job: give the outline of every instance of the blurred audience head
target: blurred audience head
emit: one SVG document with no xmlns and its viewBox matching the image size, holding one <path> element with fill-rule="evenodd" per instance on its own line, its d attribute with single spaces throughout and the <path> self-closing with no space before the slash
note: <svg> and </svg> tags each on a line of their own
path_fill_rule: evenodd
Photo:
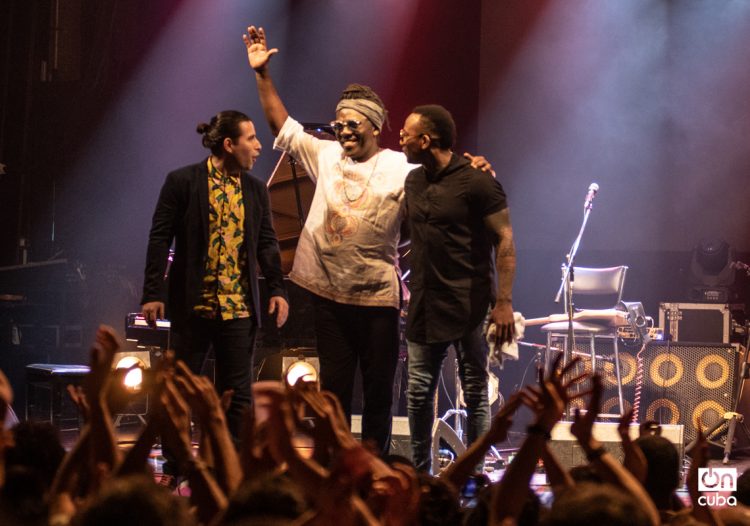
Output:
<svg viewBox="0 0 750 526">
<path fill-rule="evenodd" d="M 729 507 L 719 508 L 715 510 L 719 518 L 724 526 L 750 526 L 750 508 L 744 506 Z"/>
<path fill-rule="evenodd" d="M 734 494 L 738 502 L 746 506 L 750 506 L 750 470 L 747 470 L 738 477 L 737 482 L 737 488 Z"/>
<path fill-rule="evenodd" d="M 578 526 L 584 524 L 600 524 L 610 526 L 648 526 L 650 521 L 641 504 L 633 497 L 620 489 L 608 484 L 583 483 L 563 491 L 555 500 L 548 515 L 542 524 L 546 526 Z"/>
<path fill-rule="evenodd" d="M 672 494 L 678 488 L 680 481 L 680 458 L 676 447 L 667 439 L 661 436 L 653 435 L 647 435 L 637 439 L 635 443 L 642 451 L 647 461 L 648 467 L 644 487 L 654 501 L 658 509 L 667 509 L 672 507 Z"/>
<path fill-rule="evenodd" d="M 298 518 L 306 511 L 307 507 L 303 496 L 297 485 L 284 475 L 269 475 L 243 483 L 232 497 L 220 524 L 224 526 L 241 526 L 253 523 L 253 521 L 268 521 L 262 524 L 284 524 L 284 520 L 290 522 Z"/>
<path fill-rule="evenodd" d="M 167 488 L 156 485 L 152 479 L 144 475 L 133 475 L 110 481 L 107 485 L 81 513 L 77 525 L 82 526 L 194 526 L 196 522 L 188 509 L 186 499 L 172 495 Z"/>
<path fill-rule="evenodd" d="M 460 523 L 460 510 L 458 500 L 458 493 L 444 480 L 422 472 L 417 474 L 421 490 L 421 495 L 418 514 L 418 524 L 425 526 L 455 525 Z"/>
<path fill-rule="evenodd" d="M 604 481 L 591 464 L 583 464 L 585 465 L 576 466 L 570 469 L 569 473 L 572 479 L 577 483 L 589 482 L 592 483 L 601 483 Z"/>
<path fill-rule="evenodd" d="M 463 526 L 484 526 L 489 524 L 492 486 L 484 487 L 480 493 L 475 506 L 464 511 Z M 539 496 L 530 488 L 529 488 L 524 506 L 518 518 L 515 523 L 515 526 L 535 526 L 539 524 L 542 512 L 542 505 Z"/>
<path fill-rule="evenodd" d="M 51 424 L 41 422 L 28 421 L 20 423 L 13 427 L 12 431 L 14 439 L 14 445 L 6 451 L 6 470 L 18 466 L 25 467 L 32 471 L 39 477 L 39 481 L 47 488 L 52 484 L 55 474 L 65 455 L 65 451 L 61 443 L 58 430 Z"/>
</svg>

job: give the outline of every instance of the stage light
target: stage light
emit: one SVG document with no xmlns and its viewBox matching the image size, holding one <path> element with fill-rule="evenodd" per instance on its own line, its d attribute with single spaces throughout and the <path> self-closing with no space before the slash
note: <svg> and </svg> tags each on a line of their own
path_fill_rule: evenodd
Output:
<svg viewBox="0 0 750 526">
<path fill-rule="evenodd" d="M 298 347 L 282 351 L 281 355 L 282 359 L 281 369 L 282 373 L 281 378 L 288 386 L 293 386 L 301 378 L 308 382 L 319 382 L 319 378 L 320 362 L 315 348 Z"/>
<path fill-rule="evenodd" d="M 315 348 L 305 347 L 296 348 L 286 349 L 278 353 L 267 356 L 260 362 L 258 371 L 256 373 L 256 381 L 276 381 L 281 380 L 292 386 L 300 377 L 304 377 L 308 381 L 319 382 L 320 362 Z"/>
<path fill-rule="evenodd" d="M 298 380 L 302 379 L 307 382 L 318 382 L 318 370 L 315 365 L 307 360 L 304 356 L 299 356 L 296 360 L 292 361 L 285 369 L 284 376 L 285 383 L 290 386 L 294 386 Z"/>
<path fill-rule="evenodd" d="M 134 393 L 142 390 L 144 378 L 144 371 L 150 369 L 151 365 L 151 357 L 150 352 L 146 349 L 137 345 L 137 343 L 127 339 L 124 346 L 120 352 L 115 353 L 113 361 L 113 370 L 118 371 L 128 371 L 121 374 L 122 383 L 127 390 Z"/>
<path fill-rule="evenodd" d="M 689 295 L 691 301 L 703 302 L 724 303 L 731 299 L 732 288 L 735 282 L 735 270 L 732 264 L 735 258 L 735 251 L 724 239 L 703 239 L 693 250 L 690 268 L 690 286 Z"/>
</svg>

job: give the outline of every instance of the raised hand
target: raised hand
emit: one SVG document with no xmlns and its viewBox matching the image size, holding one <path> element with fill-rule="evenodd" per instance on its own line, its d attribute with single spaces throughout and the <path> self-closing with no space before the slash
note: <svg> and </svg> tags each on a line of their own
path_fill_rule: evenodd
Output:
<svg viewBox="0 0 750 526">
<path fill-rule="evenodd" d="M 582 415 L 580 409 L 576 408 L 573 422 L 570 431 L 584 448 L 591 444 L 592 438 L 593 426 L 600 409 L 601 397 L 603 388 L 601 378 L 598 374 L 591 377 L 592 386 L 590 399 L 587 408 L 586 414 Z"/>
<path fill-rule="evenodd" d="M 573 400 L 586 395 L 590 392 L 573 392 L 572 389 L 576 387 L 578 383 L 588 378 L 589 373 L 583 373 L 566 381 L 563 377 L 580 363 L 580 358 L 576 357 L 563 367 L 559 367 L 562 357 L 562 353 L 555 360 L 547 378 L 543 378 L 543 371 L 539 371 L 539 386 L 527 386 L 521 393 L 523 403 L 532 409 L 537 415 L 536 423 L 549 432 L 562 415 L 567 404 Z"/>
<path fill-rule="evenodd" d="M 335 449 L 343 447 L 352 447 L 358 444 L 351 432 L 338 400 L 331 392 L 319 391 L 306 382 L 299 380 L 293 391 L 295 397 L 303 401 L 306 405 L 315 415 L 315 427 L 308 431 L 314 440 L 316 447 L 326 448 L 331 447 Z"/>
<path fill-rule="evenodd" d="M 103 395 L 106 386 L 110 378 L 114 355 L 121 346 L 119 339 L 114 330 L 108 326 L 102 325 L 98 328 L 95 339 L 95 343 L 92 346 L 90 353 L 90 373 L 88 374 L 84 383 L 85 390 L 89 403 L 95 403 L 95 399 Z"/>
<path fill-rule="evenodd" d="M 167 378 L 164 383 L 163 390 L 159 398 L 163 408 L 162 419 L 162 437 L 164 441 L 170 444 L 179 463 L 187 463 L 192 456 L 191 447 L 189 406 L 180 393 L 172 379 Z"/>
<path fill-rule="evenodd" d="M 0 369 L 0 427 L 1 429 L 8 409 L 13 401 L 13 389 L 8 379 Z"/>
<path fill-rule="evenodd" d="M 619 420 L 618 425 L 618 433 L 622 441 L 630 441 L 630 425 L 633 419 L 634 409 L 632 408 L 623 413 Z"/>
<path fill-rule="evenodd" d="M 88 422 L 90 418 L 90 407 L 83 388 L 84 387 L 72 385 L 67 385 L 66 389 L 70 399 L 76 406 L 84 422 Z"/>
<path fill-rule="evenodd" d="M 703 425 L 700 416 L 697 420 L 697 435 L 695 440 L 696 444 L 687 455 L 691 458 L 691 463 L 687 478 L 688 488 L 690 490 L 691 484 L 697 489 L 697 478 L 698 468 L 703 468 L 708 466 L 708 460 L 710 459 L 709 444 L 703 432 Z"/>
<path fill-rule="evenodd" d="M 174 378 L 174 382 L 179 388 L 181 393 L 197 415 L 202 424 L 207 424 L 212 417 L 222 419 L 224 413 L 221 400 L 215 390 L 214 386 L 207 378 L 193 374 L 183 360 L 177 360 L 176 365 L 176 374 Z"/>
<path fill-rule="evenodd" d="M 255 426 L 264 425 L 267 431 L 269 451 L 275 460 L 280 464 L 286 461 L 293 452 L 291 438 L 296 430 L 296 423 L 292 407 L 282 382 L 263 381 L 254 383 L 252 387 L 254 409 L 255 407 Z"/>
<path fill-rule="evenodd" d="M 421 492 L 421 488 L 415 469 L 411 466 L 395 462 L 392 466 L 392 474 L 376 478 L 372 482 L 367 497 L 368 507 L 379 516 L 383 524 L 391 526 L 406 526 L 416 524 L 418 520 L 418 515 Z"/>
<path fill-rule="evenodd" d="M 271 454 L 268 445 L 268 429 L 265 423 L 256 426 L 255 419 L 255 409 L 251 405 L 245 412 L 241 432 L 240 461 L 245 480 L 249 480 L 260 477 L 265 474 L 274 471 L 278 465 L 276 461 Z"/>
<path fill-rule="evenodd" d="M 267 47 L 265 33 L 263 28 L 257 28 L 254 26 L 249 26 L 247 30 L 247 34 L 243 34 L 243 40 L 246 45 L 249 65 L 257 72 L 265 70 L 272 55 L 276 54 L 279 50 L 275 48 L 269 50 Z"/>
<path fill-rule="evenodd" d="M 634 410 L 633 407 L 622 415 L 619 421 L 618 430 L 621 440 L 624 456 L 623 461 L 623 465 L 641 484 L 645 480 L 648 468 L 645 456 L 639 446 L 630 438 L 630 424 L 633 418 Z"/>
<path fill-rule="evenodd" d="M 513 423 L 513 416 L 522 403 L 522 396 L 520 392 L 516 392 L 510 396 L 508 400 L 492 419 L 488 433 L 493 444 L 504 441 L 507 437 L 507 433 Z"/>
</svg>

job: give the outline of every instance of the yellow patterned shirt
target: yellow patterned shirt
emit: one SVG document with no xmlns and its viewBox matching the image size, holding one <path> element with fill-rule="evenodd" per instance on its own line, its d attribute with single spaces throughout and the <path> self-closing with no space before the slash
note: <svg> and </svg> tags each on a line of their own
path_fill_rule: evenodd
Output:
<svg viewBox="0 0 750 526">
<path fill-rule="evenodd" d="M 210 318 L 219 318 L 224 320 L 250 317 L 249 299 L 249 284 L 246 272 L 246 257 L 244 238 L 244 223 L 245 211 L 242 198 L 242 191 L 239 177 L 225 174 L 217 170 L 213 165 L 209 156 L 208 163 L 209 236 L 208 241 L 208 254 L 200 299 L 194 310 L 200 316 Z"/>
</svg>

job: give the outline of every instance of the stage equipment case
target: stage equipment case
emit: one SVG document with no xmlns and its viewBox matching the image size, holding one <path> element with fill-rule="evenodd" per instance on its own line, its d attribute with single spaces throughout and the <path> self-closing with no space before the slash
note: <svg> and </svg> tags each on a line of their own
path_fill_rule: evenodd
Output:
<svg viewBox="0 0 750 526">
<path fill-rule="evenodd" d="M 664 329 L 665 337 L 671 341 L 705 343 L 729 343 L 730 339 L 731 314 L 729 304 L 720 303 L 665 303 L 659 304 L 659 327 Z"/>
</svg>

